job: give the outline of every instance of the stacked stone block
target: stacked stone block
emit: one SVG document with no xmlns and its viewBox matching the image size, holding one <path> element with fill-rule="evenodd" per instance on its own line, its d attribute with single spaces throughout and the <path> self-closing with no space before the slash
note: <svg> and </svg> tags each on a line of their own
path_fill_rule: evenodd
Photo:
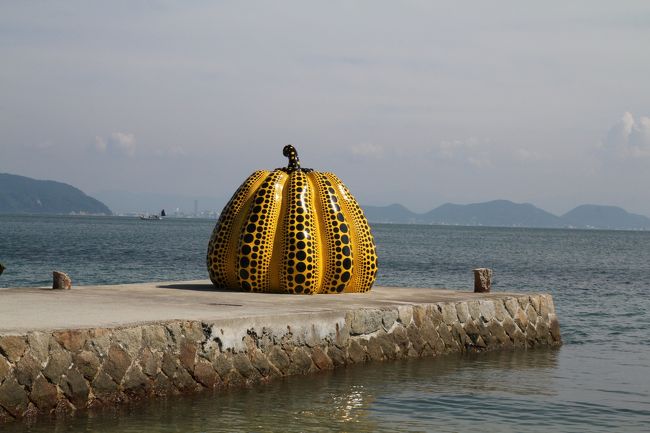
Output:
<svg viewBox="0 0 650 433">
<path fill-rule="evenodd" d="M 449 353 L 506 349 L 526 349 L 538 346 L 557 346 L 562 342 L 551 295 L 531 295 L 514 297 L 506 296 L 469 301 L 414 305 L 387 306 L 381 309 L 365 309 L 327 314 L 247 318 L 221 322 L 175 321 L 108 329 L 104 328 L 32 332 L 22 335 L 0 335 L 0 422 L 46 414 L 58 415 L 100 406 L 114 405 L 140 399 L 251 385 L 283 376 L 308 374 L 356 363 L 418 357 L 431 357 Z"/>
</svg>

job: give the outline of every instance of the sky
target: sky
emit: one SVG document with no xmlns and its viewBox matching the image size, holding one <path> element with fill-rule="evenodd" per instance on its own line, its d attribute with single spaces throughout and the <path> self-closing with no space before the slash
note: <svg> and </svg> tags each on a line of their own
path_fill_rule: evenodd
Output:
<svg viewBox="0 0 650 433">
<path fill-rule="evenodd" d="M 650 216 L 650 3 L 646 1 L 381 1 L 118 1 L 4 2 L 0 3 L 0 172 L 67 182 L 90 194 L 117 190 L 217 197 L 225 201 L 252 171 L 287 165 L 281 149 L 289 142 L 298 149 L 302 166 L 338 173 L 362 205 L 383 205 L 399 202 L 420 213 L 447 202 L 468 203 L 499 199 L 529 202 L 559 215 L 583 203 L 615 205 Z"/>
</svg>

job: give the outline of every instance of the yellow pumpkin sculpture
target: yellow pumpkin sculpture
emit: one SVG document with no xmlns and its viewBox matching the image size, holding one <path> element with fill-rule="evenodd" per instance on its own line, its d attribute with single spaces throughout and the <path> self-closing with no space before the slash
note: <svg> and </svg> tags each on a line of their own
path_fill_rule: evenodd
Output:
<svg viewBox="0 0 650 433">
<path fill-rule="evenodd" d="M 365 292 L 370 290 L 377 272 L 377 257 L 373 238 L 362 210 L 341 180 L 334 174 L 301 168 L 297 153 L 293 146 L 288 145 L 283 148 L 283 155 L 289 158 L 289 166 L 271 171 L 259 170 L 250 175 L 238 189 L 223 210 L 214 229 L 208 246 L 207 263 L 210 279 L 216 287 L 248 291 L 305 294 L 353 292 Z"/>
</svg>

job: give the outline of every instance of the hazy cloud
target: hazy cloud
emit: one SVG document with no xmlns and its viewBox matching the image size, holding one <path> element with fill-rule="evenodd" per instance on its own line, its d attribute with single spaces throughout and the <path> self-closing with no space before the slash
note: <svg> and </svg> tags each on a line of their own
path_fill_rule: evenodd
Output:
<svg viewBox="0 0 650 433">
<path fill-rule="evenodd" d="M 623 158 L 629 158 L 650 157 L 650 117 L 640 117 L 637 121 L 631 112 L 625 112 L 620 120 L 610 128 L 603 144 L 606 150 L 613 152 L 617 156 Z"/>
<path fill-rule="evenodd" d="M 353 155 L 363 157 L 380 158 L 384 155 L 384 150 L 382 146 L 376 145 L 372 143 L 361 143 L 356 145 L 351 146 L 350 150 Z"/>
<path fill-rule="evenodd" d="M 186 150 L 181 146 L 176 145 L 163 148 L 159 148 L 154 150 L 154 155 L 158 157 L 179 157 L 187 155 Z"/>
<path fill-rule="evenodd" d="M 478 168 L 491 167 L 492 163 L 489 150 L 490 140 L 475 138 L 477 137 L 471 137 L 466 139 L 443 140 L 432 149 L 434 156 L 444 159 L 464 162 Z"/>
<path fill-rule="evenodd" d="M 136 150 L 136 141 L 134 133 L 122 132 L 113 132 L 107 137 L 95 136 L 95 150 L 100 153 L 105 153 L 118 156 L 134 157 Z"/>
</svg>

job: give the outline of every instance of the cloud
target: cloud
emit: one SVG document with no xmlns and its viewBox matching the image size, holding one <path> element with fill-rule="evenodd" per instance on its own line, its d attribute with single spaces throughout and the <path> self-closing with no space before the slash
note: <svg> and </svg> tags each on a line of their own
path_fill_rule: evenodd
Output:
<svg viewBox="0 0 650 433">
<path fill-rule="evenodd" d="M 351 146 L 350 150 L 353 155 L 361 157 L 366 157 L 379 158 L 383 157 L 384 151 L 383 147 L 372 143 L 361 143 L 356 145 Z"/>
<path fill-rule="evenodd" d="M 104 153 L 119 156 L 134 157 L 136 150 L 136 141 L 134 133 L 122 132 L 113 132 L 107 137 L 95 136 L 95 150 L 99 153 Z"/>
<path fill-rule="evenodd" d="M 610 128 L 602 145 L 607 150 L 613 153 L 620 158 L 639 158 L 650 157 L 650 117 L 640 117 L 637 121 L 630 112 L 625 112 L 620 120 Z"/>
<path fill-rule="evenodd" d="M 154 150 L 154 155 L 158 157 L 179 157 L 187 155 L 186 150 L 181 146 L 175 145 L 164 148 Z"/>
<path fill-rule="evenodd" d="M 465 139 L 442 140 L 429 151 L 436 157 L 447 160 L 464 162 L 478 168 L 490 167 L 493 165 L 490 157 L 490 153 L 486 148 L 491 144 L 490 140 L 473 137 Z"/>
</svg>

